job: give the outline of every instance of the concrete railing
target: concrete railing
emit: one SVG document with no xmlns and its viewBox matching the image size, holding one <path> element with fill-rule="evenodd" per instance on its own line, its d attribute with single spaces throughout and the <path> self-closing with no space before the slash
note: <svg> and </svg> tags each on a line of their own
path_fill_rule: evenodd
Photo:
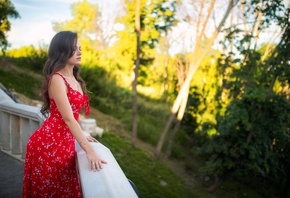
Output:
<svg viewBox="0 0 290 198">
<path fill-rule="evenodd" d="M 79 177 L 82 188 L 83 197 L 86 198 L 103 197 L 118 198 L 120 197 L 133 198 L 137 197 L 138 192 L 134 184 L 129 180 L 126 177 L 109 149 L 100 143 L 92 143 L 92 145 L 99 156 L 108 162 L 101 171 L 95 172 L 89 171 L 87 158 L 85 153 L 76 142 L 76 157 Z M 0 88 L 0 146 L 1 150 L 24 162 L 26 151 L 26 145 L 29 138 L 32 134 L 44 121 L 39 108 L 23 104 L 17 103 L 13 100 Z"/>
<path fill-rule="evenodd" d="M 134 184 L 129 180 L 127 178 L 120 167 L 110 150 L 102 144 L 98 142 L 99 143 L 90 143 L 101 158 L 107 162 L 100 171 L 90 171 L 86 154 L 79 146 L 76 147 L 77 151 L 77 164 L 79 173 L 79 177 L 82 188 L 83 198 L 95 198 L 99 197 L 104 198 L 137 198 L 138 192 Z"/>
<path fill-rule="evenodd" d="M 17 103 L 13 100 L 1 89 L 0 90 L 0 145 L 2 150 L 7 153 L 10 154 L 19 159 L 24 160 L 26 151 L 26 144 L 28 139 L 35 130 L 42 124 L 43 120 L 38 107 L 35 107 L 23 104 Z"/>
</svg>

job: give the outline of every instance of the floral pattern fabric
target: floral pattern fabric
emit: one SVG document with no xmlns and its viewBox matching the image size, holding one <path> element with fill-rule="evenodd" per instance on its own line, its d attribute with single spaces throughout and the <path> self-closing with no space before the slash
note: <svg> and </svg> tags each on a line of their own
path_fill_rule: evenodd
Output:
<svg viewBox="0 0 290 198">
<path fill-rule="evenodd" d="M 50 98 L 50 115 L 48 119 L 44 121 L 41 127 L 35 131 L 29 139 L 27 146 L 24 171 L 24 176 L 22 197 L 26 198 L 30 197 L 41 198 L 51 197 L 56 198 L 74 198 L 81 197 L 81 190 L 76 169 L 75 154 L 75 139 L 67 126 L 58 110 L 54 100 Z M 81 110 L 85 105 L 85 113 L 88 114 L 89 110 L 88 98 L 86 94 L 82 95 L 79 91 L 72 89 L 65 79 L 61 74 L 55 73 L 62 77 L 68 89 L 67 95 L 76 121 L 78 118 Z"/>
</svg>

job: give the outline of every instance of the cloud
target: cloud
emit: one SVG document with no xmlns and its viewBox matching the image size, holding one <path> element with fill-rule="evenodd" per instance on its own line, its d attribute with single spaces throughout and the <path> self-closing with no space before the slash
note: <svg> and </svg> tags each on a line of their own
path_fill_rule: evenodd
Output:
<svg viewBox="0 0 290 198">
<path fill-rule="evenodd" d="M 28 22 L 24 23 L 20 23 L 14 26 L 13 27 L 13 31 L 11 31 L 8 35 L 8 41 L 14 41 L 9 43 L 11 43 L 11 48 L 17 48 L 24 45 L 33 45 L 37 47 L 40 42 L 48 44 L 55 33 L 53 31 L 51 22 L 45 22 L 31 23 Z"/>
</svg>

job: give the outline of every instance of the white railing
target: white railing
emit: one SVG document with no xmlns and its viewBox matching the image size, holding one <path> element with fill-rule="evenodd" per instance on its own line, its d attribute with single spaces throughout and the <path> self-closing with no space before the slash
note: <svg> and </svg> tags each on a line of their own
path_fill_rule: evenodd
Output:
<svg viewBox="0 0 290 198">
<path fill-rule="evenodd" d="M 27 105 L 14 102 L 1 88 L 0 90 L 0 144 L 2 151 L 12 155 L 20 160 L 24 160 L 26 151 L 26 144 L 28 139 L 35 130 L 42 124 L 43 120 L 42 116 L 39 112 L 39 108 Z"/>
<path fill-rule="evenodd" d="M 129 180 L 126 177 L 109 149 L 100 143 L 94 143 L 92 144 L 95 150 L 102 158 L 108 162 L 101 171 L 95 172 L 89 172 L 88 165 L 85 153 L 76 142 L 77 164 L 78 170 L 83 196 L 84 198 L 105 197 L 115 198 L 120 197 L 133 198 L 137 197 L 137 190 L 133 183 Z M 29 138 L 34 131 L 42 124 L 44 120 L 40 113 L 40 108 L 14 102 L 0 87 L 0 147 L 2 151 L 7 153 L 24 162 L 26 151 L 26 145 Z"/>
</svg>

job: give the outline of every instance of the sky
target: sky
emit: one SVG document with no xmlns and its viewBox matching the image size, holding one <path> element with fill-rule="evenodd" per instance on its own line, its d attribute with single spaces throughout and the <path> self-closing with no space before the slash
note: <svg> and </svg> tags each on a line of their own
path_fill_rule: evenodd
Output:
<svg viewBox="0 0 290 198">
<path fill-rule="evenodd" d="M 71 19 L 71 10 L 70 8 L 71 4 L 81 0 L 10 0 L 19 14 L 21 18 L 14 19 L 10 18 L 11 25 L 11 29 L 7 35 L 8 42 L 11 44 L 10 48 L 18 48 L 21 46 L 25 46 L 30 45 L 39 46 L 39 43 L 44 43 L 48 45 L 55 33 L 52 28 L 52 22 L 62 22 Z M 99 6 L 105 8 L 104 11 L 114 12 L 113 5 L 116 5 L 117 0 L 88 0 L 88 2 L 94 3 L 98 3 Z"/>
</svg>

